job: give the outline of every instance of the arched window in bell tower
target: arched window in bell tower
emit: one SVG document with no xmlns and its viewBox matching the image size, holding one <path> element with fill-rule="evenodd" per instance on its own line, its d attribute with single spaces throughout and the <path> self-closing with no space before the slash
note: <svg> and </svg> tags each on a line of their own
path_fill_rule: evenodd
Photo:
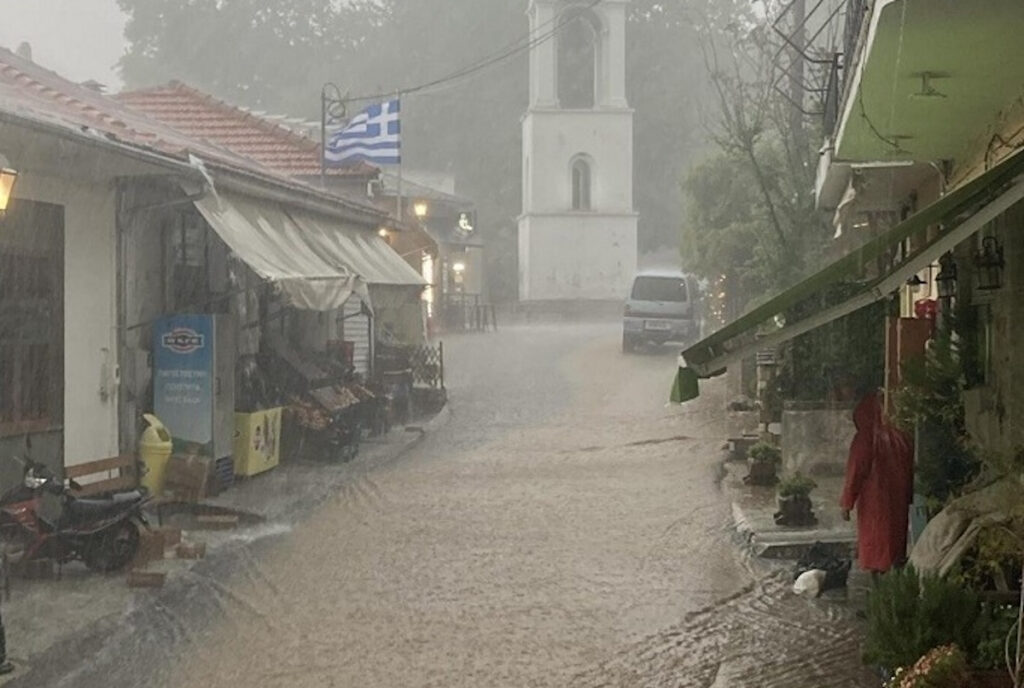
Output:
<svg viewBox="0 0 1024 688">
<path fill-rule="evenodd" d="M 573 210 L 587 211 L 591 209 L 592 169 L 589 159 L 584 155 L 578 155 L 573 160 L 571 166 L 571 206 Z"/>
<path fill-rule="evenodd" d="M 597 100 L 598 70 L 598 60 L 600 49 L 600 23 L 593 13 L 583 9 L 570 9 L 562 15 L 557 40 L 557 91 L 559 104 L 562 108 L 575 109 L 589 109 L 594 107 Z"/>
</svg>

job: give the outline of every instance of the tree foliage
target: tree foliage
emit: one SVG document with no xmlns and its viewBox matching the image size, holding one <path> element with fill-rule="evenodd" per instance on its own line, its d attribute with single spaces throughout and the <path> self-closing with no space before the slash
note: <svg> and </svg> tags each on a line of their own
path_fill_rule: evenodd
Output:
<svg viewBox="0 0 1024 688">
<path fill-rule="evenodd" d="M 352 95 L 388 93 L 452 73 L 523 39 L 528 28 L 523 0 L 117 0 L 129 18 L 126 33 L 130 46 L 120 65 L 128 87 L 142 87 L 178 78 L 233 102 L 277 113 L 318 118 L 320 85 L 330 80 Z M 407 97 L 403 103 L 404 154 L 408 167 L 453 173 L 461 193 L 476 199 L 497 283 L 491 286 L 506 297 L 516 293 L 516 218 L 521 210 L 520 118 L 527 105 L 527 54 L 523 52 L 473 76 L 436 90 Z M 735 0 L 684 0 L 672 3 L 649 0 L 634 0 L 629 7 L 627 70 L 630 103 L 636 110 L 636 206 L 640 213 L 641 250 L 675 244 L 682 215 L 678 183 L 688 165 L 705 145 L 696 104 L 709 87 L 700 67 L 693 16 L 708 5 Z"/>
<path fill-rule="evenodd" d="M 789 286 L 815 265 L 829 234 L 812 201 L 816 152 L 808 142 L 816 138 L 814 123 L 792 117 L 792 106 L 776 87 L 778 76 L 772 62 L 778 46 L 769 37 L 765 20 L 753 14 L 748 5 L 726 3 L 709 8 L 701 20 L 698 41 L 711 88 L 710 106 L 704 111 L 704 122 L 715 145 L 714 154 L 694 168 L 683 184 L 690 210 L 683 229 L 683 256 L 688 268 L 707 276 L 729 275 L 740 288 L 730 297 L 742 301 Z"/>
</svg>

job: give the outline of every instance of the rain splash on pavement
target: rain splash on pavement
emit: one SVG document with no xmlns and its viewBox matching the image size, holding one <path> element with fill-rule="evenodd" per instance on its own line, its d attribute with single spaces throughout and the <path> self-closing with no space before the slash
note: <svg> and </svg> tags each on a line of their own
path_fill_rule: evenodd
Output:
<svg viewBox="0 0 1024 688">
<path fill-rule="evenodd" d="M 446 342 L 453 420 L 413 451 L 387 465 L 359 465 L 348 485 L 305 523 L 210 578 L 214 602 L 199 610 L 164 609 L 176 627 L 163 663 L 108 672 L 96 686 L 230 687 L 417 686 L 870 686 L 857 662 L 856 637 L 845 610 L 792 597 L 782 574 L 760 571 L 734 546 L 729 505 L 714 485 L 720 445 L 731 429 L 721 388 L 711 383 L 704 399 L 682 408 L 665 406 L 675 354 L 620 355 L 616 328 L 609 326 L 515 328 Z"/>
</svg>

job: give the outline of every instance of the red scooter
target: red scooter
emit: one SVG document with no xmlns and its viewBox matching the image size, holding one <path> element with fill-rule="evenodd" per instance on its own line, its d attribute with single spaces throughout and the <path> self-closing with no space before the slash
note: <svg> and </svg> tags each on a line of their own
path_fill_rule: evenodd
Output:
<svg viewBox="0 0 1024 688">
<path fill-rule="evenodd" d="M 139 547 L 139 527 L 148 527 L 141 507 L 150 499 L 144 489 L 111 493 L 88 499 L 76 497 L 72 492 L 82 487 L 72 480 L 66 485 L 45 466 L 26 458 L 18 460 L 24 468 L 22 483 L 0 495 L 0 537 L 13 566 L 36 559 L 50 559 L 62 564 L 81 559 L 90 569 L 103 572 L 120 570 L 131 562 Z M 45 494 L 54 495 L 61 500 L 60 514 L 55 523 L 45 519 L 40 512 Z"/>
</svg>

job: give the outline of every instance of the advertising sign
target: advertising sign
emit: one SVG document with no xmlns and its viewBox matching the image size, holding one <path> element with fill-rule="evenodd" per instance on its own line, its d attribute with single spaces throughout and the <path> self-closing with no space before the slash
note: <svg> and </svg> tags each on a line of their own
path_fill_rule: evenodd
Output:
<svg viewBox="0 0 1024 688">
<path fill-rule="evenodd" d="M 178 452 L 191 445 L 202 454 L 209 455 L 212 449 L 213 433 L 213 319 L 203 315 L 179 315 L 162 318 L 154 326 L 153 358 L 154 362 L 154 413 L 170 431 Z"/>
</svg>

